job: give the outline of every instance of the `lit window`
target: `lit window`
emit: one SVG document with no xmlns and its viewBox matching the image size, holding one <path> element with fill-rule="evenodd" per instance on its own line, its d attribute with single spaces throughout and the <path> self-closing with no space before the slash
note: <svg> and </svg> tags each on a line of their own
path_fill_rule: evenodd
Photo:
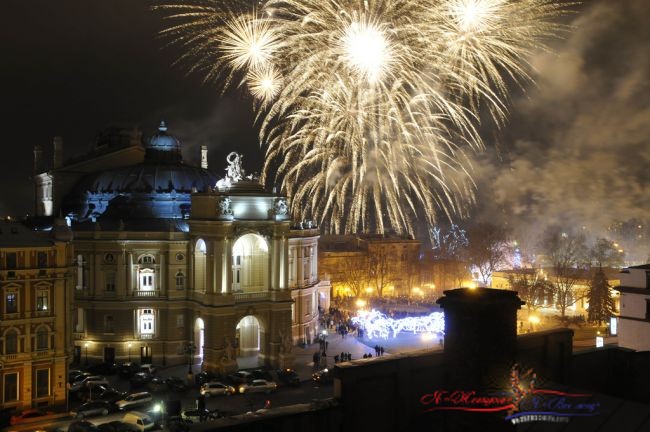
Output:
<svg viewBox="0 0 650 432">
<path fill-rule="evenodd" d="M 145 255 L 141 257 L 139 261 L 140 264 L 155 264 L 155 260 L 153 256 L 149 255 Z"/>
<path fill-rule="evenodd" d="M 177 328 L 183 328 L 184 326 L 184 315 L 180 314 L 178 315 L 177 316 L 177 322 L 176 324 Z"/>
<path fill-rule="evenodd" d="M 140 318 L 140 334 L 154 334 L 154 317 L 152 309 L 143 309 Z"/>
<path fill-rule="evenodd" d="M 18 312 L 17 303 L 17 293 L 8 293 L 6 296 L 5 313 L 16 313 Z"/>
<path fill-rule="evenodd" d="M 37 311 L 47 311 L 48 309 L 48 302 L 49 290 L 43 289 L 37 291 L 37 302 L 36 307 Z"/>
</svg>

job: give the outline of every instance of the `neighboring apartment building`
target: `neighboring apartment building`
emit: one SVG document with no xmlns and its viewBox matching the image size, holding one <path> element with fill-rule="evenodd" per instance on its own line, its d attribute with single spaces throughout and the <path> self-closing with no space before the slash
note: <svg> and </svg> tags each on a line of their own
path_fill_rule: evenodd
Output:
<svg viewBox="0 0 650 432">
<path fill-rule="evenodd" d="M 37 232 L 18 222 L 0 221 L 0 342 L 2 349 L 0 356 L 0 391 L 3 407 L 20 409 L 45 406 L 65 406 L 67 396 L 67 368 L 71 346 L 71 327 L 69 319 L 73 292 L 72 264 L 73 260 L 72 235 L 64 220 L 59 219 L 51 232 Z"/>
<path fill-rule="evenodd" d="M 354 291 L 350 286 L 349 274 L 353 272 L 357 273 L 362 282 L 364 295 L 377 295 L 378 284 L 384 296 L 411 295 L 414 288 L 419 288 L 420 280 L 419 254 L 421 245 L 420 241 L 406 236 L 390 235 L 354 234 L 356 235 L 332 235 L 322 236 L 319 242 L 319 274 L 321 279 L 330 281 L 332 285 L 333 296 L 354 296 Z M 362 268 L 363 272 L 356 272 Z"/>
<path fill-rule="evenodd" d="M 620 285 L 617 289 L 620 293 L 620 312 L 618 326 L 618 346 L 639 351 L 650 351 L 650 264 L 625 268 L 619 273 Z"/>
</svg>

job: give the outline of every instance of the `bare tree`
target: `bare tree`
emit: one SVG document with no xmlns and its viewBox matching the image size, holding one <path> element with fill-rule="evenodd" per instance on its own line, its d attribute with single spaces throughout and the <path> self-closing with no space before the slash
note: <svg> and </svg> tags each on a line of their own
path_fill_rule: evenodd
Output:
<svg viewBox="0 0 650 432">
<path fill-rule="evenodd" d="M 467 255 L 469 263 L 474 266 L 479 272 L 481 280 L 484 286 L 488 286 L 493 272 L 499 269 L 506 262 L 506 258 L 510 249 L 507 238 L 507 230 L 501 227 L 487 223 L 477 225 L 470 229 L 468 233 L 468 240 Z"/>
<path fill-rule="evenodd" d="M 611 241 L 604 238 L 598 238 L 593 246 L 589 251 L 589 257 L 592 265 L 599 267 L 618 267 L 622 266 L 624 259 L 624 254 L 621 249 L 615 246 L 614 242 Z"/>
<path fill-rule="evenodd" d="M 547 228 L 542 241 L 542 248 L 553 270 L 553 275 L 551 287 L 557 306 L 560 310 L 561 318 L 565 318 L 567 309 L 585 296 L 586 292 L 576 290 L 575 287 L 582 274 L 577 267 L 584 262 L 586 254 L 586 245 L 584 235 L 569 233 L 555 226 Z"/>
<path fill-rule="evenodd" d="M 368 283 L 369 263 L 368 257 L 364 255 L 353 255 L 355 256 L 346 257 L 343 266 L 342 282 L 344 282 L 350 289 L 356 297 L 360 297 Z"/>
<path fill-rule="evenodd" d="M 384 289 L 394 282 L 396 278 L 395 269 L 395 262 L 396 258 L 392 252 L 383 247 L 381 247 L 372 251 L 368 259 L 368 273 L 371 285 L 375 288 L 378 296 L 383 296 Z"/>
<path fill-rule="evenodd" d="M 552 290 L 551 285 L 537 269 L 532 268 L 530 269 L 522 269 L 516 274 L 510 274 L 508 277 L 510 285 L 514 291 L 516 291 L 521 299 L 526 302 L 526 307 L 529 314 L 543 305 L 543 300 Z"/>
</svg>

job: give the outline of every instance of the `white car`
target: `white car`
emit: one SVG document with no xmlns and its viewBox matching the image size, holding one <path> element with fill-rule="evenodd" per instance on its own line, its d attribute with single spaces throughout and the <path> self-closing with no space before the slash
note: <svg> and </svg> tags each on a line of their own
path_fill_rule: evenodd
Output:
<svg viewBox="0 0 650 432">
<path fill-rule="evenodd" d="M 239 393 L 243 393 L 262 392 L 269 393 L 273 392 L 277 390 L 277 384 L 274 382 L 261 379 L 257 379 L 247 384 L 241 384 L 239 387 Z"/>
<path fill-rule="evenodd" d="M 154 375 L 156 372 L 156 368 L 151 364 L 142 364 L 140 367 L 140 372 L 145 372 L 151 374 L 149 375 Z"/>
<path fill-rule="evenodd" d="M 227 395 L 227 396 L 237 393 L 234 387 L 226 385 L 222 383 L 218 382 L 210 382 L 202 385 L 200 390 L 200 394 L 207 397 L 215 395 Z"/>
<path fill-rule="evenodd" d="M 118 409 L 123 410 L 136 406 L 143 405 L 152 402 L 152 397 L 151 393 L 147 392 L 140 392 L 138 393 L 134 393 L 129 395 L 122 400 L 116 402 Z"/>
<path fill-rule="evenodd" d="M 145 431 L 155 429 L 156 425 L 150 416 L 144 413 L 136 411 L 132 411 L 124 415 L 122 422 L 126 423 L 132 428 L 139 431 Z"/>
<path fill-rule="evenodd" d="M 91 375 L 77 381 L 71 384 L 70 389 L 71 391 L 75 391 L 80 389 L 83 387 L 89 388 L 90 386 L 97 385 L 108 385 L 109 383 L 105 377 L 96 375 Z"/>
</svg>

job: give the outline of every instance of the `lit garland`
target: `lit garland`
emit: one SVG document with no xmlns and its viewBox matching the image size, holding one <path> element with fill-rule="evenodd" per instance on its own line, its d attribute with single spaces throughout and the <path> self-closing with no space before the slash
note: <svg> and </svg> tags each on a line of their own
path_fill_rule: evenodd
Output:
<svg viewBox="0 0 650 432">
<path fill-rule="evenodd" d="M 353 323 L 363 329 L 368 338 L 374 338 L 379 337 L 385 339 L 390 337 L 395 338 L 401 332 L 410 332 L 416 334 L 426 333 L 444 335 L 444 312 L 434 312 L 426 316 L 414 317 L 408 317 L 400 319 L 396 319 L 390 318 L 378 311 L 373 309 L 371 312 L 363 311 L 359 312 L 359 316 L 354 317 L 351 319 Z"/>
</svg>

